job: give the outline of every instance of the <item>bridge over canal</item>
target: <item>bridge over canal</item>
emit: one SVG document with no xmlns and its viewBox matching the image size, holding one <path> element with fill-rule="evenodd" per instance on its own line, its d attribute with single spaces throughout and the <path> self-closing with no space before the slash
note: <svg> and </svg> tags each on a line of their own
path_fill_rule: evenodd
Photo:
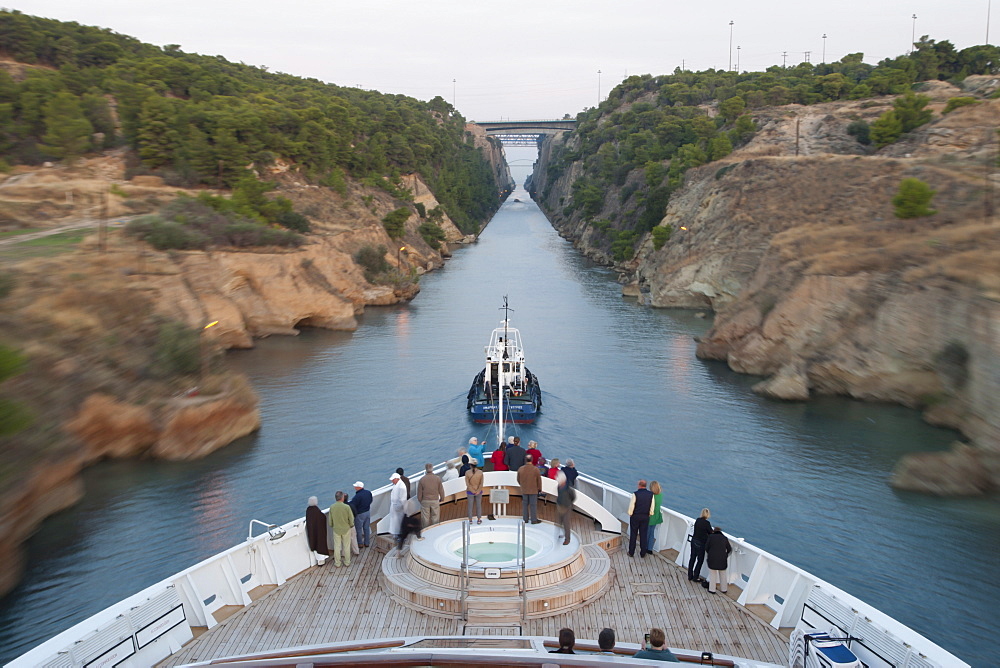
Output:
<svg viewBox="0 0 1000 668">
<path fill-rule="evenodd" d="M 575 119 L 555 119 L 551 120 L 516 120 L 494 121 L 480 121 L 475 123 L 485 130 L 488 136 L 494 136 L 501 140 L 505 145 L 536 145 L 542 136 L 558 134 L 575 128 L 576 123 Z"/>
</svg>

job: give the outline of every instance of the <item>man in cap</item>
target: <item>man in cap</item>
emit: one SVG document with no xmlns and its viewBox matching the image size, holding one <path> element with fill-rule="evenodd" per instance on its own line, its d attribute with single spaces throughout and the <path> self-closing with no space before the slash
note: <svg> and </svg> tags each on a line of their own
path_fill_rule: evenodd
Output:
<svg viewBox="0 0 1000 668">
<path fill-rule="evenodd" d="M 373 498 L 371 492 L 365 489 L 363 481 L 356 481 L 354 484 L 355 494 L 349 504 L 354 512 L 355 518 L 355 525 L 358 547 L 369 547 L 371 540 L 370 508 L 372 503 Z"/>
<path fill-rule="evenodd" d="M 400 549 L 399 543 L 402 527 L 402 522 L 404 514 L 404 508 L 407 498 L 407 490 L 405 486 L 401 481 L 401 476 L 397 473 L 393 473 L 390 477 L 390 481 L 393 486 L 390 495 L 389 530 Z"/>
</svg>

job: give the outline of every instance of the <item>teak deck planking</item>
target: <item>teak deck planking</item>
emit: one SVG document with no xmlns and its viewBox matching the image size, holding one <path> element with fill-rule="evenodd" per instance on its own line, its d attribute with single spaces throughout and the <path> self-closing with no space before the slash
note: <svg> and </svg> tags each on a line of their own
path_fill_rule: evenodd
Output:
<svg viewBox="0 0 1000 668">
<path fill-rule="evenodd" d="M 324 566 L 307 569 L 194 640 L 159 665 L 172 666 L 226 656 L 295 646 L 368 638 L 423 635 L 460 635 L 466 630 L 463 620 L 422 613 L 398 603 L 384 588 L 380 580 L 382 553 L 373 546 L 352 557 L 352 566 L 336 568 L 330 559 Z M 564 613 L 525 621 L 519 628 L 522 634 L 557 637 L 560 627 L 573 628 L 578 639 L 596 639 L 602 627 L 614 628 L 620 642 L 641 643 L 651 626 L 665 629 L 669 647 L 734 655 L 783 665 L 787 658 L 787 638 L 733 601 L 739 589 L 730 584 L 729 595 L 710 595 L 703 587 L 687 581 L 686 572 L 664 557 L 629 558 L 624 548 L 611 551 L 612 582 L 604 595 Z M 584 546 L 608 539 L 609 533 L 596 529 L 592 519 L 575 513 L 571 528 Z M 470 624 L 467 632 L 472 635 L 518 634 L 518 627 L 500 629 Z M 462 501 L 441 506 L 441 520 L 465 517 L 465 505 Z M 555 521 L 554 504 L 539 504 L 539 519 Z M 519 498 L 512 497 L 507 514 L 520 516 Z M 645 595 L 643 591 L 665 592 Z"/>
</svg>

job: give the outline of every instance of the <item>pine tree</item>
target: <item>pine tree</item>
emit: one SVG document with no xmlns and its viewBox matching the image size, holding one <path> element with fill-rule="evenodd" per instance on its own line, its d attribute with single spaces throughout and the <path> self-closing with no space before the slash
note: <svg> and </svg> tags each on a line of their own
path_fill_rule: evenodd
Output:
<svg viewBox="0 0 1000 668">
<path fill-rule="evenodd" d="M 71 162 L 81 155 L 90 145 L 93 129 L 90 123 L 84 116 L 77 97 L 67 92 L 60 92 L 48 101 L 42 108 L 46 132 L 43 138 L 45 151 Z"/>
<path fill-rule="evenodd" d="M 146 165 L 153 168 L 163 167 L 174 162 L 180 136 L 176 128 L 177 122 L 175 111 L 170 100 L 159 96 L 151 96 L 144 103 L 140 114 L 137 135 L 138 154 Z"/>
</svg>

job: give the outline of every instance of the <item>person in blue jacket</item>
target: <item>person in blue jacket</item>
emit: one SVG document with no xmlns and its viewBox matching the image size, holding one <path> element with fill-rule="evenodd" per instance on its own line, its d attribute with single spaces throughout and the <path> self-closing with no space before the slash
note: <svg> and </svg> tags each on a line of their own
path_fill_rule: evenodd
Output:
<svg viewBox="0 0 1000 668">
<path fill-rule="evenodd" d="M 484 461 L 485 440 L 482 444 L 478 443 L 477 437 L 470 438 L 467 452 L 470 457 L 475 459 L 478 467 L 485 470 Z"/>
</svg>

